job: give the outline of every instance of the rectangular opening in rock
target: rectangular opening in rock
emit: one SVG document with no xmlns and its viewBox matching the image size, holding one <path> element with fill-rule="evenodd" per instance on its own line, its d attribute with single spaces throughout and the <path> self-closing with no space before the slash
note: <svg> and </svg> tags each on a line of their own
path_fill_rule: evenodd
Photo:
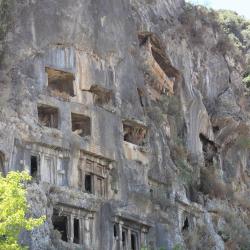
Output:
<svg viewBox="0 0 250 250">
<path fill-rule="evenodd" d="M 115 238 L 119 237 L 118 232 L 118 228 L 119 228 L 118 224 L 114 224 L 113 231 L 114 236 Z"/>
<path fill-rule="evenodd" d="M 109 168 L 110 161 L 106 159 L 102 159 L 96 156 L 90 155 L 86 152 L 82 151 L 78 165 L 78 186 L 80 190 L 84 192 L 88 192 L 100 197 L 106 197 L 108 193 L 107 191 L 108 187 L 108 173 L 110 169 Z"/>
<path fill-rule="evenodd" d="M 182 231 L 188 230 L 189 226 L 189 222 L 187 217 L 186 217 L 182 227 Z"/>
<path fill-rule="evenodd" d="M 85 191 L 91 193 L 93 193 L 93 176 L 90 174 L 86 174 L 85 177 Z"/>
<path fill-rule="evenodd" d="M 4 153 L 0 151 L 0 175 L 1 173 L 4 177 L 5 175 L 5 165 L 4 167 L 5 159 L 5 154 Z"/>
<path fill-rule="evenodd" d="M 77 244 L 81 243 L 80 242 L 80 236 L 79 232 L 80 230 L 79 225 L 80 227 L 79 220 L 79 219 L 74 218 L 74 237 L 73 242 Z"/>
<path fill-rule="evenodd" d="M 46 71 L 48 76 L 48 88 L 51 92 L 55 96 L 67 98 L 71 96 L 74 96 L 74 75 L 71 73 L 56 69 L 46 67 Z"/>
<path fill-rule="evenodd" d="M 37 178 L 38 174 L 38 157 L 33 155 L 32 154 L 30 161 L 30 174 L 33 178 Z"/>
<path fill-rule="evenodd" d="M 53 211 L 52 221 L 54 228 L 54 230 L 56 230 L 60 233 L 61 237 L 61 241 L 62 240 L 67 242 L 68 241 L 67 226 L 67 216 L 59 215 L 58 211 L 56 210 Z"/>
<path fill-rule="evenodd" d="M 127 244 L 128 246 L 127 242 L 128 238 L 127 240 L 127 231 L 123 229 L 122 232 L 122 242 L 123 250 L 127 250 Z"/>
<path fill-rule="evenodd" d="M 47 105 L 45 105 L 41 104 L 43 105 L 38 105 L 37 109 L 38 111 L 38 117 L 39 123 L 43 126 L 51 128 L 58 128 L 58 123 L 59 113 L 57 108 Z"/>
<path fill-rule="evenodd" d="M 72 131 L 76 134 L 82 137 L 86 136 L 90 136 L 91 134 L 91 122 L 90 117 L 81 114 L 77 114 L 73 113 L 71 114 L 72 126 Z"/>
<path fill-rule="evenodd" d="M 132 231 L 131 236 L 131 250 L 138 250 L 137 236 L 135 232 L 134 234 Z"/>
<path fill-rule="evenodd" d="M 111 104 L 112 99 L 113 95 L 113 91 L 97 85 L 92 85 L 90 89 L 90 92 L 94 94 L 94 103 L 97 105 L 102 106 L 107 104 Z"/>
<path fill-rule="evenodd" d="M 142 146 L 144 145 L 147 133 L 147 128 L 143 126 L 142 125 L 125 122 L 123 124 L 123 131 L 124 141 L 137 145 Z"/>
</svg>

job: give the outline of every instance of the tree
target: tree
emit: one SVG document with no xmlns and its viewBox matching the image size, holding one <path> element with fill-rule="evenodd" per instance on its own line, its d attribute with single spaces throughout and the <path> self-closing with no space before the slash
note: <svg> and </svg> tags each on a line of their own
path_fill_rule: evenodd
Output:
<svg viewBox="0 0 250 250">
<path fill-rule="evenodd" d="M 18 239 L 19 235 L 22 230 L 31 230 L 36 227 L 42 224 L 45 220 L 45 216 L 36 219 L 34 218 L 27 218 L 27 213 L 29 208 L 26 197 L 27 192 L 24 184 L 32 178 L 27 172 L 10 172 L 6 177 L 0 176 L 0 249 L 11 250 L 22 250 L 27 248 L 18 245 Z"/>
<path fill-rule="evenodd" d="M 218 11 L 219 17 L 219 21 L 231 40 L 234 44 L 234 45 L 240 49 L 244 52 L 247 53 L 250 48 L 250 21 L 246 19 L 242 16 L 238 15 L 236 12 L 228 10 L 220 10 Z"/>
<path fill-rule="evenodd" d="M 202 5 L 208 7 L 211 5 L 211 1 L 209 0 L 190 0 L 187 2 L 191 2 L 193 4 L 198 5 Z"/>
</svg>

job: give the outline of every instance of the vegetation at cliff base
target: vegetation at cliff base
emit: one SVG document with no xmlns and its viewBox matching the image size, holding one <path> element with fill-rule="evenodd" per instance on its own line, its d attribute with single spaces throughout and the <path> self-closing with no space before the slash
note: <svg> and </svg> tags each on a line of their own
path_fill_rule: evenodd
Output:
<svg viewBox="0 0 250 250">
<path fill-rule="evenodd" d="M 6 177 L 0 176 L 0 249 L 11 250 L 18 250 L 26 249 L 18 244 L 18 239 L 19 235 L 22 230 L 30 230 L 44 223 L 45 217 L 37 218 L 27 218 L 27 213 L 29 208 L 27 203 L 25 183 L 31 179 L 31 176 L 26 172 L 10 172 Z"/>
</svg>

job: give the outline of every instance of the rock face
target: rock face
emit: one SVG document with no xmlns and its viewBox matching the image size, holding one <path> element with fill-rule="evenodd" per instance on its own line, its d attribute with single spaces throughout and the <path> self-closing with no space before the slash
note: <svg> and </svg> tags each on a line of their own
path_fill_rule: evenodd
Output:
<svg viewBox="0 0 250 250">
<path fill-rule="evenodd" d="M 32 0 L 12 1 L 1 0 L 7 10 L 1 22 L 1 28 L 0 117 L 0 171 L 27 170 L 34 178 L 28 189 L 28 199 L 31 205 L 31 213 L 35 216 L 47 215 L 47 222 L 31 232 L 24 232 L 19 240 L 34 250 L 51 249 L 89 249 L 93 250 L 190 249 L 249 249 L 248 233 L 249 183 L 250 174 L 248 96 L 241 82 L 241 65 L 230 52 L 221 50 L 220 34 L 212 21 L 195 14 L 195 20 L 187 19 L 194 10 L 187 10 L 183 0 L 74 0 Z"/>
</svg>

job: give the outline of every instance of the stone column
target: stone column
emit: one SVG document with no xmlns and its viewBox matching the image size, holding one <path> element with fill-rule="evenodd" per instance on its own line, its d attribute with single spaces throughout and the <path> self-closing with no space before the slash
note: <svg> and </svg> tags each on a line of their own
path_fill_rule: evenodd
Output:
<svg viewBox="0 0 250 250">
<path fill-rule="evenodd" d="M 84 219 L 84 242 L 87 247 L 87 248 L 91 248 L 92 244 L 92 240 L 93 236 L 92 234 L 93 230 L 93 218 L 94 218 L 92 214 L 90 213 L 86 215 Z"/>
<path fill-rule="evenodd" d="M 121 221 L 119 221 L 119 250 L 123 250 L 122 239 L 122 228 L 123 222 Z"/>
<path fill-rule="evenodd" d="M 90 227 L 88 215 L 84 218 L 84 236 L 85 244 L 87 247 L 88 249 L 90 246 L 90 234 L 89 230 L 90 232 Z"/>
<path fill-rule="evenodd" d="M 147 247 L 146 235 L 148 231 L 147 228 L 143 227 L 141 230 L 141 235 L 140 239 L 141 237 L 140 243 L 140 247 Z"/>
<path fill-rule="evenodd" d="M 74 238 L 74 218 L 71 213 L 68 217 L 68 242 L 73 242 Z"/>
<path fill-rule="evenodd" d="M 127 234 L 127 249 L 125 250 L 129 249 L 127 250 L 131 250 L 131 231 L 132 230 L 128 229 Z"/>
<path fill-rule="evenodd" d="M 79 240 L 80 244 L 84 245 L 82 244 L 84 244 L 84 234 L 85 236 L 84 227 L 84 218 L 79 218 Z"/>
</svg>

